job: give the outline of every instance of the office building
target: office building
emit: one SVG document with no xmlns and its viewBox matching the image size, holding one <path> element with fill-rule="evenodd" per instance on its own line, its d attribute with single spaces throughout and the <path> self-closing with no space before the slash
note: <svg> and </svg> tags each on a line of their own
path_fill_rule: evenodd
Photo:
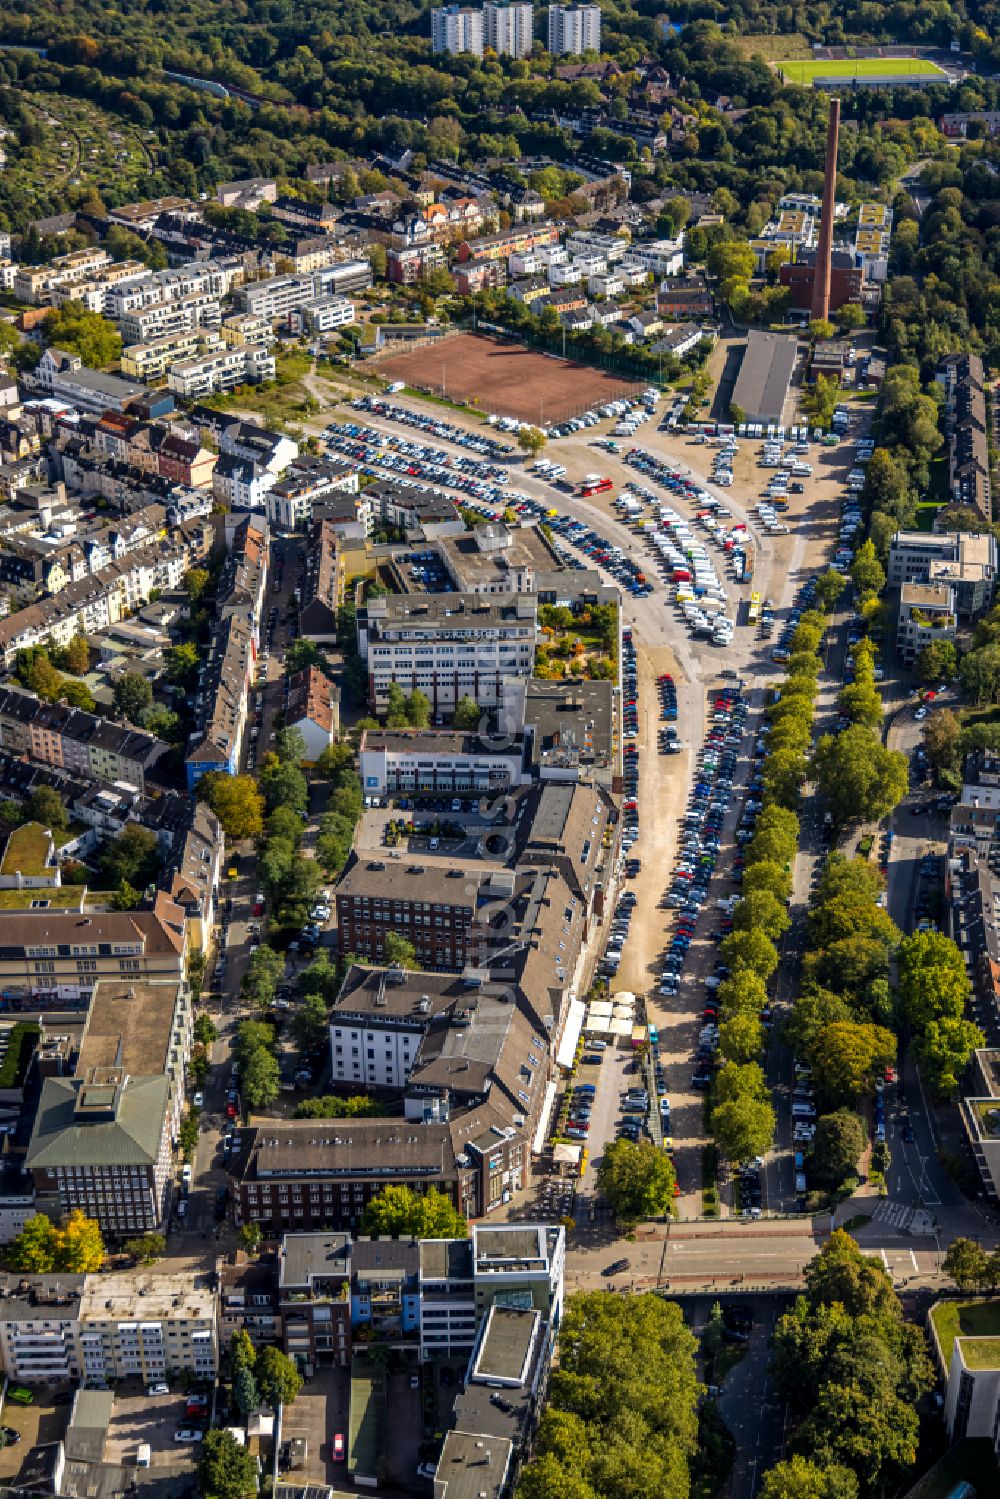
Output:
<svg viewBox="0 0 1000 1499">
<path fill-rule="evenodd" d="M 548 51 L 556 55 L 580 55 L 588 51 L 600 52 L 601 46 L 601 13 L 598 5 L 549 5 L 548 10 Z"/>
<path fill-rule="evenodd" d="M 896 532 L 891 541 L 887 577 L 890 586 L 899 587 L 912 582 L 949 583 L 955 590 L 956 611 L 960 618 L 969 619 L 991 607 L 994 599 L 998 561 L 996 539 L 989 533 L 963 532 L 917 532 Z"/>
</svg>

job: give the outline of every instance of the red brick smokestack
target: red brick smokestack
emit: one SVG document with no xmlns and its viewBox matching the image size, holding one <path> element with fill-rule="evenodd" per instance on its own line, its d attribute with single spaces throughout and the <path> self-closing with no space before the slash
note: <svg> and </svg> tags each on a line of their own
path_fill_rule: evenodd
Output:
<svg viewBox="0 0 1000 1499">
<path fill-rule="evenodd" d="M 829 102 L 828 130 L 822 211 L 815 262 L 811 315 L 813 319 L 828 319 L 830 290 L 832 241 L 834 221 L 839 130 L 840 100 L 832 97 Z"/>
</svg>

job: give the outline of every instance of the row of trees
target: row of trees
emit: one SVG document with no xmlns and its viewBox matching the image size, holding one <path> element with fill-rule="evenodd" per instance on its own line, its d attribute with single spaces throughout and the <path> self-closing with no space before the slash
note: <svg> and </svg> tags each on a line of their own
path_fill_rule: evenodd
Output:
<svg viewBox="0 0 1000 1499">
<path fill-rule="evenodd" d="M 915 1405 L 934 1382 L 924 1335 L 920 1327 L 906 1322 L 889 1275 L 881 1265 L 862 1254 L 852 1237 L 837 1230 L 805 1271 L 806 1291 L 777 1325 L 773 1363 L 775 1381 L 792 1414 L 791 1459 L 772 1471 L 761 1490 L 768 1499 L 827 1496 L 831 1499 L 852 1499 L 859 1493 L 878 1493 L 896 1485 L 916 1457 L 920 1427 Z"/>
<path fill-rule="evenodd" d="M 9 1245 L 4 1256 L 8 1269 L 31 1274 L 45 1274 L 63 1272 L 76 1274 L 91 1273 L 99 1270 L 106 1256 L 105 1247 L 98 1222 L 87 1217 L 77 1208 L 66 1216 L 60 1226 L 43 1214 L 37 1214 L 27 1220 L 21 1232 Z"/>
<path fill-rule="evenodd" d="M 605 1496 L 655 1494 L 660 1499 L 687 1499 L 698 1442 L 698 1384 L 695 1364 L 696 1342 L 676 1304 L 651 1295 L 620 1297 L 594 1292 L 568 1296 L 561 1330 L 559 1361 L 552 1374 L 548 1403 L 542 1415 L 534 1455 L 522 1472 L 517 1491 L 518 1499 L 601 1499 Z"/>
</svg>

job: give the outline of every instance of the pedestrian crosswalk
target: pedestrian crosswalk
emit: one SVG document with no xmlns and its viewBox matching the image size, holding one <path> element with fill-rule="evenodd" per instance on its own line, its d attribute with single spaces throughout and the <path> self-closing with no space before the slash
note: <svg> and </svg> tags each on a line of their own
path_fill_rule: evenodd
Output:
<svg viewBox="0 0 1000 1499">
<path fill-rule="evenodd" d="M 883 1222 L 902 1231 L 907 1230 L 912 1222 L 914 1215 L 914 1207 L 887 1199 L 880 1199 L 877 1203 L 872 1214 L 873 1220 Z"/>
</svg>

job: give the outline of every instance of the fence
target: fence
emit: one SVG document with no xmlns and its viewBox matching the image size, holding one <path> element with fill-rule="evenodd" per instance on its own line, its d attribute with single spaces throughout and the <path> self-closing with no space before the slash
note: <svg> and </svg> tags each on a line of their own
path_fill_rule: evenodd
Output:
<svg viewBox="0 0 1000 1499">
<path fill-rule="evenodd" d="M 510 328 L 502 324 L 478 320 L 475 324 L 467 323 L 468 331 L 493 333 L 506 338 L 523 343 L 528 347 L 577 363 L 642 382 L 641 388 L 654 385 L 661 389 L 670 385 L 670 377 L 661 373 L 658 366 L 652 366 L 626 351 L 604 351 L 568 341 L 560 330 L 546 333 L 539 330 Z"/>
</svg>

